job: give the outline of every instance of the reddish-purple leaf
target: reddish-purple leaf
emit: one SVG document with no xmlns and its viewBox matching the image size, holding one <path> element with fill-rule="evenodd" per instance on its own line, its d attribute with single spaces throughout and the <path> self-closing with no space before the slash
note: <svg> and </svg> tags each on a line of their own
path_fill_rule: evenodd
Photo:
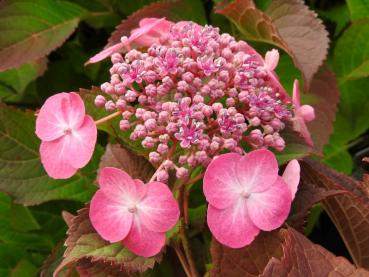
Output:
<svg viewBox="0 0 369 277">
<path fill-rule="evenodd" d="M 305 82 L 305 86 L 309 87 L 311 80 L 326 57 L 329 43 L 328 34 L 321 20 L 317 18 L 317 15 L 306 6 L 302 0 L 276 0 L 271 2 L 265 13 L 258 10 L 252 0 L 236 0 L 227 5 L 218 6 L 217 12 L 229 18 L 238 28 L 247 39 L 269 43 L 281 48 L 292 57 L 297 68 L 301 70 L 303 74 Z M 315 43 L 319 40 L 319 44 Z"/>
<path fill-rule="evenodd" d="M 313 78 L 309 92 L 309 94 L 314 96 L 313 102 L 310 104 L 314 107 L 316 118 L 307 124 L 312 136 L 314 143 L 314 148 L 321 153 L 325 144 L 329 143 L 329 138 L 333 131 L 333 124 L 336 117 L 337 107 L 339 100 L 339 92 L 335 75 L 327 69 L 322 69 Z"/>
<path fill-rule="evenodd" d="M 113 264 L 120 267 L 124 272 L 143 272 L 149 268 L 153 268 L 155 264 L 161 261 L 162 255 L 161 253 L 153 257 L 147 258 L 137 256 L 128 251 L 121 242 L 111 244 L 100 237 L 93 228 L 89 219 L 89 211 L 88 207 L 79 210 L 77 215 L 72 220 L 71 225 L 67 231 L 68 237 L 65 242 L 66 250 L 64 254 L 64 258 L 53 274 L 56 276 L 66 267 L 72 267 L 79 264 L 80 261 L 87 259 L 93 263 L 97 262 L 106 266 L 106 270 L 109 272 L 109 266 Z"/>
<path fill-rule="evenodd" d="M 101 159 L 100 165 L 100 169 L 104 167 L 114 167 L 119 168 L 127 172 L 134 179 L 138 178 L 144 181 L 148 181 L 154 173 L 155 171 L 152 165 L 143 157 L 139 156 L 124 148 L 118 144 L 108 144 L 105 152 Z"/>
<path fill-rule="evenodd" d="M 330 190 L 345 190 L 347 193 L 328 198 L 323 201 L 323 206 L 338 230 L 344 241 L 356 265 L 369 268 L 369 197 L 368 193 L 369 189 L 369 185 L 368 178 L 365 178 L 363 182 L 356 181 L 356 180 L 343 174 L 339 173 L 316 161 L 306 159 L 301 164 L 302 168 L 302 172 L 301 176 L 303 181 Z"/>
<path fill-rule="evenodd" d="M 280 230 L 280 236 L 284 239 L 283 246 L 283 257 L 280 259 L 271 259 L 261 276 L 287 276 L 291 277 L 312 276 L 368 276 L 369 272 L 361 268 L 357 268 L 344 258 L 342 257 L 337 257 L 327 250 L 319 245 L 313 243 L 304 236 L 292 228 L 289 228 Z"/>
<path fill-rule="evenodd" d="M 211 251 L 213 266 L 210 272 L 210 276 L 235 276 L 254 277 L 287 276 L 291 277 L 312 276 L 367 276 L 369 272 L 361 268 L 358 269 L 342 257 L 337 257 L 322 247 L 311 242 L 304 236 L 292 228 L 288 227 L 270 232 L 262 232 L 251 245 L 240 249 L 232 249 L 222 245 L 213 239 L 211 247 Z"/>
</svg>

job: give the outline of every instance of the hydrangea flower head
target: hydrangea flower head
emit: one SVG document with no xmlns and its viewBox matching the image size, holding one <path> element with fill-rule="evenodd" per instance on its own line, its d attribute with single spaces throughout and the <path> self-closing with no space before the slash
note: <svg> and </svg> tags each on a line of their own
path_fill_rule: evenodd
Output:
<svg viewBox="0 0 369 277">
<path fill-rule="evenodd" d="M 128 174 L 121 170 L 114 168 L 106 167 L 101 170 L 99 178 L 99 184 L 100 188 L 92 198 L 90 208 L 90 219 L 93 226 L 102 238 L 112 243 L 121 241 L 129 250 L 138 255 L 146 257 L 152 256 L 160 252 L 165 243 L 165 233 L 175 225 L 179 217 L 179 208 L 177 203 L 167 185 L 160 182 L 150 182 L 146 184 L 139 180 L 133 180 Z"/>
<path fill-rule="evenodd" d="M 60 179 L 70 178 L 80 168 L 84 167 L 91 158 L 96 143 L 97 131 L 94 121 L 90 116 L 85 114 L 85 109 L 84 104 L 79 94 L 73 93 L 59 93 L 48 98 L 40 110 L 36 122 L 36 134 L 42 141 L 40 148 L 41 161 L 48 175 L 53 178 Z"/>
<path fill-rule="evenodd" d="M 139 141 L 148 152 L 149 161 L 158 166 L 163 161 L 170 159 L 174 164 L 174 168 L 184 168 L 188 170 L 197 166 L 207 166 L 213 157 L 225 152 L 243 153 L 241 145 L 245 143 L 252 148 L 273 148 L 278 151 L 282 151 L 286 144 L 280 133 L 285 127 L 285 123 L 291 121 L 292 115 L 290 107 L 291 100 L 281 85 L 274 71 L 278 63 L 279 55 L 277 49 L 266 53 L 265 61 L 250 45 L 243 41 L 238 41 L 230 35 L 220 33 L 218 28 L 210 26 L 201 26 L 193 22 L 184 21 L 175 23 L 159 19 L 142 19 L 139 28 L 131 33 L 130 40 L 137 32 L 144 42 L 137 49 L 133 49 L 124 54 L 114 53 L 111 57 L 110 80 L 101 85 L 101 91 L 106 95 L 98 95 L 96 99 L 97 107 L 102 107 L 105 101 L 105 109 L 111 112 L 115 109 L 121 110 L 122 102 L 127 113 L 123 113 L 120 127 L 123 132 L 129 132 L 132 140 Z"/>
<path fill-rule="evenodd" d="M 292 161 L 286 172 L 286 176 L 282 177 L 278 176 L 278 166 L 277 161 L 273 153 L 268 150 L 261 149 L 250 152 L 243 156 L 235 153 L 230 153 L 221 155 L 213 160 L 209 165 L 205 173 L 203 187 L 204 193 L 209 204 L 208 207 L 207 220 L 210 230 L 217 240 L 226 245 L 233 248 L 239 248 L 247 245 L 251 243 L 261 230 L 269 231 L 278 228 L 285 221 L 290 210 L 291 203 L 294 197 L 299 180 L 299 167 L 297 161 Z"/>
<path fill-rule="evenodd" d="M 293 125 L 295 130 L 300 133 L 307 143 L 311 146 L 313 146 L 313 141 L 311 137 L 311 135 L 306 125 L 306 122 L 309 122 L 315 119 L 315 114 L 314 109 L 312 106 L 308 105 L 302 105 L 301 107 L 300 92 L 298 79 L 294 81 L 293 89 L 293 93 L 292 100 L 294 107 L 294 109 L 295 113 L 293 118 L 292 119 Z"/>
</svg>

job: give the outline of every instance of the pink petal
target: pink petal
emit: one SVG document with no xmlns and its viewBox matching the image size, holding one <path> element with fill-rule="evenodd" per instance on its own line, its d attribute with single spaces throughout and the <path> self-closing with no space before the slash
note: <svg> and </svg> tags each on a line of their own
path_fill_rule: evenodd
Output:
<svg viewBox="0 0 369 277">
<path fill-rule="evenodd" d="M 212 161 L 208 166 L 205 173 L 203 181 L 203 190 L 206 198 L 209 203 L 214 206 L 220 209 L 228 207 L 234 203 L 239 196 L 241 191 L 241 187 L 236 173 L 236 168 L 237 162 L 241 159 L 241 155 L 234 153 L 229 153 L 221 155 Z"/>
<path fill-rule="evenodd" d="M 138 205 L 138 213 L 140 220 L 145 227 L 150 230 L 156 232 L 165 232 L 172 228 L 175 225 L 179 218 L 180 213 L 178 203 L 174 198 L 172 193 L 169 189 L 168 186 L 163 183 L 157 182 L 152 182 L 147 184 L 147 191 L 146 195 Z"/>
<path fill-rule="evenodd" d="M 36 122 L 36 134 L 41 140 L 46 141 L 50 141 L 58 138 L 64 135 L 64 130 L 66 126 L 64 116 L 61 110 L 61 104 L 63 100 L 68 98 L 68 93 L 58 93 L 48 98 L 43 105 L 40 110 L 37 117 Z"/>
<path fill-rule="evenodd" d="M 73 130 L 71 134 L 65 136 L 69 138 L 68 148 L 67 146 L 66 154 L 69 162 L 73 167 L 80 168 L 84 167 L 88 163 L 91 158 L 94 151 L 95 146 L 97 137 L 97 130 L 94 121 L 90 116 L 86 115 L 83 123 L 81 127 L 76 130 Z"/>
<path fill-rule="evenodd" d="M 45 141 L 41 143 L 40 147 L 40 151 L 41 161 L 46 171 L 49 176 L 55 179 L 65 179 L 69 178 L 75 174 L 78 169 L 70 165 L 67 158 L 64 154 L 65 142 L 64 136 L 56 140 L 48 142 Z"/>
<path fill-rule="evenodd" d="M 127 207 L 118 202 L 112 201 L 111 197 L 107 197 L 103 191 L 98 190 L 93 197 L 91 201 L 90 207 L 89 214 L 90 219 L 93 226 L 99 235 L 104 239 L 112 243 L 120 241 L 124 239 L 127 235 L 131 229 L 133 218 L 133 214 L 129 212 Z"/>
<path fill-rule="evenodd" d="M 245 246 L 251 243 L 259 233 L 259 229 L 253 223 L 249 217 L 245 203 L 245 199 L 239 199 L 234 205 L 226 209 L 218 209 L 211 205 L 208 206 L 207 217 L 207 222 L 210 230 L 214 237 L 221 243 L 229 247 L 236 248 L 240 248 Z"/>
<path fill-rule="evenodd" d="M 300 106 L 301 105 L 300 100 L 300 96 L 299 81 L 297 80 L 295 80 L 293 85 L 292 100 L 293 105 L 294 103 L 295 109 L 298 109 Z"/>
<path fill-rule="evenodd" d="M 104 167 L 100 172 L 98 181 L 100 188 L 105 194 L 109 198 L 116 202 L 125 203 L 128 205 L 131 203 L 137 203 L 145 196 L 146 190 L 146 186 L 142 183 L 141 187 L 139 182 L 135 182 L 127 173 L 122 170 L 116 168 L 110 167 Z"/>
<path fill-rule="evenodd" d="M 89 64 L 98 62 L 105 59 L 113 54 L 118 51 L 126 45 L 126 43 L 121 42 L 119 43 L 118 43 L 105 49 L 92 57 L 88 60 L 86 64 Z"/>
<path fill-rule="evenodd" d="M 279 60 L 279 54 L 278 50 L 274 49 L 272 50 L 267 52 L 265 56 L 265 65 L 266 69 L 272 71 L 277 67 Z"/>
<path fill-rule="evenodd" d="M 80 127 L 83 122 L 85 114 L 85 109 L 84 104 L 81 98 L 78 94 L 71 92 L 73 93 L 59 93 L 48 98 L 44 104 L 41 108 L 37 118 L 36 125 L 36 133 L 38 137 L 42 140 L 46 141 L 50 141 L 58 138 L 64 135 L 64 131 L 69 128 L 71 129 Z"/>
<path fill-rule="evenodd" d="M 62 109 L 64 109 L 64 114 L 67 121 L 68 126 L 73 129 L 78 128 L 84 123 L 85 119 L 85 108 L 84 103 L 81 97 L 76 93 L 72 92 L 68 94 L 69 100 L 68 102 L 64 101 L 62 103 Z"/>
<path fill-rule="evenodd" d="M 297 132 L 301 134 L 305 141 L 309 146 L 313 146 L 313 144 L 314 144 L 310 133 L 303 118 L 298 116 L 297 116 L 293 118 L 292 119 L 293 129 Z"/>
<path fill-rule="evenodd" d="M 290 191 L 288 185 L 279 176 L 275 183 L 267 190 L 263 192 L 257 193 L 252 193 L 246 202 L 250 217 L 253 223 L 259 228 L 263 230 L 268 231 L 275 229 L 281 226 L 286 219 L 289 213 L 291 205 L 292 200 Z"/>
<path fill-rule="evenodd" d="M 298 110 L 298 114 L 303 118 L 305 122 L 309 122 L 315 119 L 315 112 L 313 107 L 309 105 L 302 105 Z"/>
<path fill-rule="evenodd" d="M 143 46 L 150 46 L 154 39 L 156 38 L 156 40 L 160 37 L 160 33 L 163 31 L 169 31 L 170 22 L 165 20 L 165 18 L 158 19 L 154 18 L 148 18 L 141 20 L 139 24 L 140 27 L 133 30 L 131 32 L 129 39 L 130 42 L 135 42 L 140 44 Z"/>
<path fill-rule="evenodd" d="M 282 177 L 285 182 L 288 186 L 290 190 L 292 198 L 293 200 L 296 194 L 298 185 L 300 181 L 300 166 L 297 160 L 291 160 L 286 167 Z"/>
<path fill-rule="evenodd" d="M 237 166 L 237 175 L 240 182 L 244 191 L 249 193 L 254 192 L 260 192 L 265 190 L 272 186 L 276 179 L 278 175 L 278 164 L 274 154 L 270 150 L 261 149 L 259 150 L 255 150 L 246 154 L 238 161 Z"/>
<path fill-rule="evenodd" d="M 136 216 L 132 225 L 131 230 L 127 236 L 122 242 L 128 249 L 137 255 L 145 257 L 149 257 L 158 254 L 163 247 L 165 243 L 165 233 L 149 231 L 144 225 L 140 223 Z"/>
</svg>

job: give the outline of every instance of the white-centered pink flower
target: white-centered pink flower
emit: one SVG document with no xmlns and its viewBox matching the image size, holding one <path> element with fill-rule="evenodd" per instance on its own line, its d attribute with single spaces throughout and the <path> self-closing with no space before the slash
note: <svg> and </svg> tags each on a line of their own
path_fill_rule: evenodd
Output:
<svg viewBox="0 0 369 277">
<path fill-rule="evenodd" d="M 133 46 L 144 47 L 148 47 L 155 43 L 159 42 L 161 38 L 168 34 L 171 27 L 173 23 L 168 21 L 164 18 L 156 19 L 158 18 L 143 18 L 139 23 L 139 27 L 131 31 L 129 38 L 123 38 L 121 42 L 111 46 L 105 49 L 89 59 L 88 63 L 95 63 L 100 61 L 108 57 L 124 48 L 128 49 Z"/>
<path fill-rule="evenodd" d="M 261 230 L 268 231 L 275 229 L 281 226 L 286 219 L 289 213 L 292 201 L 296 192 L 300 176 L 300 170 L 298 162 L 294 160 L 289 163 L 283 177 L 278 176 L 278 163 L 273 153 L 268 150 L 255 150 L 243 156 L 235 153 L 230 153 L 221 155 L 212 161 L 209 165 L 204 176 L 203 187 L 204 193 L 208 202 L 207 222 L 211 232 L 218 241 L 227 246 L 234 248 L 244 247 L 252 242 Z"/>
<path fill-rule="evenodd" d="M 311 137 L 311 135 L 307 127 L 306 122 L 309 122 L 315 119 L 315 114 L 314 109 L 312 106 L 308 105 L 302 105 L 301 107 L 300 93 L 299 84 L 298 80 L 295 80 L 294 83 L 293 87 L 293 91 L 292 102 L 294 106 L 294 117 L 292 118 L 293 126 L 294 130 L 300 133 L 306 142 L 307 143 L 311 146 L 313 146 L 313 141 Z"/>
<path fill-rule="evenodd" d="M 179 208 L 177 203 L 168 187 L 164 183 L 158 182 L 151 182 L 144 184 L 141 180 L 133 179 L 125 172 L 115 168 L 108 167 L 101 170 L 99 178 L 99 184 L 100 188 L 92 198 L 90 208 L 90 219 L 93 226 L 102 238 L 112 243 L 121 241 L 129 250 L 138 255 L 146 257 L 152 256 L 160 252 L 165 243 L 165 233 L 175 225 L 179 217 Z"/>
<path fill-rule="evenodd" d="M 41 161 L 48 175 L 53 178 L 58 179 L 65 179 L 71 177 L 78 169 L 83 167 L 88 163 L 92 156 L 96 142 L 97 134 L 97 130 L 94 121 L 90 116 L 85 114 L 85 106 L 80 96 L 76 93 L 59 93 L 48 98 L 40 110 L 36 122 L 36 134 L 42 141 L 40 148 Z"/>
</svg>

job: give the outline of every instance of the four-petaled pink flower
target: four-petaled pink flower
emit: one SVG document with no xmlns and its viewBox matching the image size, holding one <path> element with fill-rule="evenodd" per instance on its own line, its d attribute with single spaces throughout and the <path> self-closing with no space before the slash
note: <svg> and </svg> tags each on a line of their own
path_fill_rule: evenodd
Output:
<svg viewBox="0 0 369 277">
<path fill-rule="evenodd" d="M 315 119 L 315 114 L 314 109 L 312 106 L 308 105 L 302 105 L 301 107 L 300 96 L 299 84 L 298 80 L 295 80 L 294 83 L 293 87 L 293 91 L 292 102 L 294 106 L 294 117 L 292 118 L 293 126 L 294 130 L 300 133 L 306 142 L 307 143 L 311 146 L 313 146 L 313 141 L 311 137 L 311 135 L 306 125 L 306 122 L 309 122 Z"/>
<path fill-rule="evenodd" d="M 116 168 L 106 167 L 101 170 L 99 178 L 99 182 L 100 188 L 92 198 L 90 208 L 90 219 L 94 228 L 102 238 L 112 243 L 121 241 L 129 250 L 138 255 L 146 257 L 152 256 L 160 252 L 165 243 L 165 233 L 175 225 L 179 217 L 179 208 L 177 203 L 168 187 L 164 183 L 158 182 L 151 182 L 144 184 L 141 180 L 133 179 L 125 172 Z"/>
<path fill-rule="evenodd" d="M 161 19 L 153 18 L 144 18 L 139 23 L 139 27 L 131 31 L 129 38 L 125 37 L 120 42 L 109 47 L 105 49 L 89 59 L 88 63 L 95 63 L 105 59 L 125 47 L 125 48 L 129 49 L 133 43 L 142 47 L 148 47 L 155 43 L 158 43 L 162 37 L 169 33 L 170 28 L 173 23 L 162 18 Z"/>
<path fill-rule="evenodd" d="M 294 197 L 300 176 L 300 170 L 298 162 L 294 160 L 290 162 L 283 177 L 278 176 L 278 166 L 277 161 L 273 153 L 268 150 L 255 150 L 243 156 L 235 153 L 230 153 L 221 155 L 212 161 L 209 165 L 204 175 L 203 188 L 206 198 L 209 203 L 208 207 L 207 218 L 208 225 L 212 233 L 218 241 L 227 246 L 234 248 L 239 248 L 247 245 L 251 243 L 261 230 L 269 231 L 278 228 L 285 221 L 290 210 L 291 203 Z"/>
<path fill-rule="evenodd" d="M 36 134 L 42 141 L 40 148 L 41 161 L 48 175 L 53 178 L 58 179 L 65 179 L 71 177 L 80 168 L 84 167 L 91 158 L 96 143 L 97 133 L 96 125 L 91 117 L 85 114 L 85 106 L 79 94 L 73 93 L 59 93 L 48 98 L 41 108 L 36 121 Z"/>
</svg>

